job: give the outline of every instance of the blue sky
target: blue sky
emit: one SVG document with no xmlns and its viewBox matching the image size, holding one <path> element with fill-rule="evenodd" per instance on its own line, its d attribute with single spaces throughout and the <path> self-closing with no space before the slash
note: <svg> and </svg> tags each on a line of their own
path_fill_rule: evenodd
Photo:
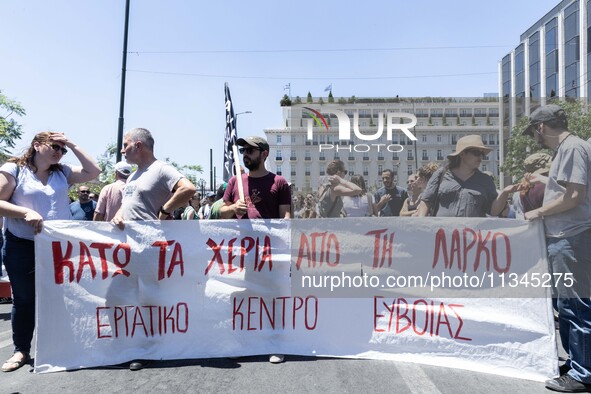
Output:
<svg viewBox="0 0 591 394">
<path fill-rule="evenodd" d="M 266 0 L 248 1 L 131 0 L 125 111 L 125 128 L 144 127 L 152 131 L 156 140 L 156 157 L 168 157 L 180 164 L 201 164 L 205 170 L 203 177 L 209 181 L 209 149 L 213 149 L 219 184 L 222 171 L 222 151 L 225 122 L 223 85 L 228 81 L 236 112 L 253 111 L 238 117 L 238 136 L 263 135 L 263 129 L 282 127 L 280 101 L 286 84 L 291 84 L 291 96 L 327 96 L 323 89 L 332 83 L 334 97 L 482 96 L 484 92 L 498 92 L 497 62 L 518 44 L 520 34 L 557 4 L 559 0 L 433 1 L 367 1 L 355 3 L 331 0 L 288 2 Z M 117 140 L 125 0 L 1 0 L 0 7 L 3 34 L 0 43 L 0 90 L 9 97 L 20 101 L 28 112 L 21 120 L 26 132 L 17 152 L 27 146 L 35 132 L 46 130 L 62 131 L 96 158 L 108 144 Z M 76 163 L 72 156 L 63 161 Z"/>
</svg>

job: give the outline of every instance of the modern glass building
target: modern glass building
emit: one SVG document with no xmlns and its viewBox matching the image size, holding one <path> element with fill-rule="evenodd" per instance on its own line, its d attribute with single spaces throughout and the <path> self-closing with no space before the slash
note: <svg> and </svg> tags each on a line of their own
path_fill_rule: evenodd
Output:
<svg viewBox="0 0 591 394">
<path fill-rule="evenodd" d="M 591 0 L 563 0 L 521 35 L 519 44 L 499 62 L 499 90 L 501 98 L 500 117 L 501 121 L 500 138 L 506 143 L 514 127 L 521 117 L 528 115 L 535 106 L 545 103 L 547 99 L 552 97 L 569 98 L 590 98 L 591 76 L 588 71 L 591 49 L 589 42 L 589 29 L 591 25 Z M 501 158 L 504 157 L 504 148 L 506 144 L 501 144 Z"/>
</svg>

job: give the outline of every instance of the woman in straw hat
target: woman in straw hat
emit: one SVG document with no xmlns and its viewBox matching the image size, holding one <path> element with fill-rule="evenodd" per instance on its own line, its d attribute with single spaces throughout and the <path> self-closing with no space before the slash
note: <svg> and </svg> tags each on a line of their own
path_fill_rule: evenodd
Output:
<svg viewBox="0 0 591 394">
<path fill-rule="evenodd" d="M 507 187 L 498 195 L 493 179 L 479 170 L 483 158 L 492 150 L 484 145 L 479 135 L 469 135 L 459 139 L 454 152 L 448 156 L 448 164 L 435 172 L 431 178 L 422 196 L 422 200 L 418 209 L 418 216 L 425 216 L 429 215 L 444 217 L 484 217 L 488 215 L 495 216 L 499 215 L 506 205 L 509 194 L 518 190 L 518 185 L 511 185 Z"/>
</svg>

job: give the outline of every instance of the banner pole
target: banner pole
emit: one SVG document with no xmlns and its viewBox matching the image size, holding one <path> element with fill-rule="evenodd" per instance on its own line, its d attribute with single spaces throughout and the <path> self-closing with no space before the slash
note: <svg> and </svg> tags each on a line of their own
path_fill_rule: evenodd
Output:
<svg viewBox="0 0 591 394">
<path fill-rule="evenodd" d="M 241 202 L 245 202 L 244 189 L 243 191 L 242 175 L 240 166 L 238 158 L 238 151 L 236 145 L 232 145 L 233 152 L 235 160 L 234 161 L 236 177 L 238 190 Z"/>
</svg>

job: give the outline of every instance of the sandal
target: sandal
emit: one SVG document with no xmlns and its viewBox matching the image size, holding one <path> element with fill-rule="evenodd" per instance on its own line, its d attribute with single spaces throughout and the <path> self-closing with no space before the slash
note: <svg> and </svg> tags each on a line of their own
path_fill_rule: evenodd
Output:
<svg viewBox="0 0 591 394">
<path fill-rule="evenodd" d="M 21 352 L 16 353 L 2 365 L 2 372 L 10 372 L 14 371 L 18 369 L 24 365 L 29 362 L 29 356 Z"/>
</svg>

